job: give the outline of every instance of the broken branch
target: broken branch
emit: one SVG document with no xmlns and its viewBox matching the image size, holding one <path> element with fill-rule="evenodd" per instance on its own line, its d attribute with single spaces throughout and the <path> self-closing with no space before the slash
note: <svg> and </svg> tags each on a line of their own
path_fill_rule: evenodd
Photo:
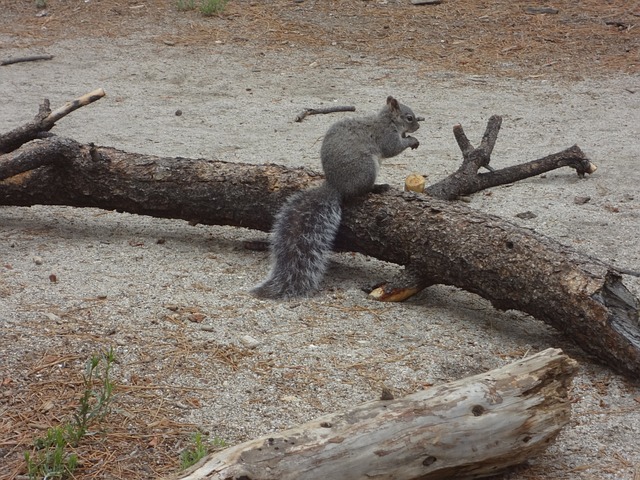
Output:
<svg viewBox="0 0 640 480">
<path fill-rule="evenodd" d="M 514 182 L 566 166 L 574 168 L 579 176 L 594 173 L 598 168 L 584 154 L 579 147 L 575 146 L 558 153 L 530 162 L 496 170 L 490 166 L 491 154 L 495 145 L 502 121 L 501 117 L 493 115 L 489 120 L 479 148 L 473 147 L 463 130 L 461 125 L 454 126 L 453 132 L 463 156 L 463 161 L 458 170 L 441 181 L 427 187 L 425 191 L 430 196 L 447 200 L 451 200 L 489 188 Z M 490 173 L 477 173 L 481 167 L 488 169 Z"/>
<path fill-rule="evenodd" d="M 82 107 L 90 104 L 98 100 L 106 95 L 105 91 L 101 88 L 100 88 L 83 95 L 75 100 L 68 102 L 63 106 L 50 113 L 42 122 L 46 124 L 53 124 L 70 113 Z"/>
<path fill-rule="evenodd" d="M 78 98 L 51 112 L 49 99 L 45 99 L 39 107 L 39 111 L 32 122 L 30 122 L 7 133 L 0 135 L 0 154 L 12 152 L 24 144 L 32 140 L 49 136 L 48 132 L 51 130 L 57 121 L 80 107 L 87 105 L 105 96 L 104 90 L 99 88 Z"/>
<path fill-rule="evenodd" d="M 357 109 L 353 106 L 336 106 L 334 107 L 329 107 L 316 109 L 308 108 L 304 110 L 299 114 L 295 118 L 295 122 L 301 122 L 305 118 L 310 115 L 320 114 L 324 114 L 340 112 L 353 112 Z"/>
<path fill-rule="evenodd" d="M 7 65 L 18 63 L 35 61 L 46 60 L 50 60 L 55 57 L 52 55 L 35 55 L 31 56 L 11 58 L 0 61 L 0 65 L 4 66 Z"/>
</svg>

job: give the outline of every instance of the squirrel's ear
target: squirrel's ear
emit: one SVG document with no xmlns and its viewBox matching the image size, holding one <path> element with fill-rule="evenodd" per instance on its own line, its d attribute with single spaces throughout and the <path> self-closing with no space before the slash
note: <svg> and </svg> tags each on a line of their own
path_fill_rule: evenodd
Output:
<svg viewBox="0 0 640 480">
<path fill-rule="evenodd" d="M 398 102 L 394 97 L 390 96 L 388 96 L 386 102 L 390 109 L 393 110 L 399 110 L 399 106 Z"/>
</svg>

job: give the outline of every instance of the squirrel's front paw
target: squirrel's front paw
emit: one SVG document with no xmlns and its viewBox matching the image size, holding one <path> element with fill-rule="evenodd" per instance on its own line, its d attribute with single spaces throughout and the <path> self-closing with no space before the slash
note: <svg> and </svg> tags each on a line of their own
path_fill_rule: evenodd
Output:
<svg viewBox="0 0 640 480">
<path fill-rule="evenodd" d="M 417 149 L 420 143 L 416 138 L 409 136 L 407 136 L 406 139 L 409 143 L 409 147 L 412 149 Z"/>
</svg>

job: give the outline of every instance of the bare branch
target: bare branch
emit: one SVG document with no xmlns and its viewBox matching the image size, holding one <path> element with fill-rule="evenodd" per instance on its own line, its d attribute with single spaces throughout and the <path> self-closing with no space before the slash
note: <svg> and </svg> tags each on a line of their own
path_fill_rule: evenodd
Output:
<svg viewBox="0 0 640 480">
<path fill-rule="evenodd" d="M 559 168 L 568 166 L 575 169 L 579 176 L 594 173 L 597 169 L 596 165 L 592 163 L 577 146 L 575 146 L 555 154 L 523 164 L 496 170 L 490 166 L 491 154 L 496 143 L 502 120 L 500 116 L 493 115 L 489 120 L 479 148 L 474 148 L 465 134 L 461 125 L 454 125 L 453 132 L 456 140 L 462 152 L 463 161 L 458 170 L 444 179 L 426 188 L 425 192 L 434 197 L 450 200 L 496 186 L 511 183 Z M 477 173 L 481 167 L 488 169 L 490 173 Z"/>
<path fill-rule="evenodd" d="M 106 95 L 105 91 L 101 88 L 99 88 L 82 96 L 68 103 L 54 111 L 43 120 L 44 123 L 49 123 L 53 124 L 65 116 L 80 108 L 98 100 Z"/>
<path fill-rule="evenodd" d="M 18 63 L 35 61 L 46 60 L 50 60 L 55 57 L 52 55 L 35 55 L 33 56 L 19 57 L 7 59 L 0 61 L 0 65 L 4 66 L 7 65 Z"/>
<path fill-rule="evenodd" d="M 295 122 L 301 122 L 305 118 L 310 115 L 320 114 L 324 114 L 340 112 L 353 112 L 357 109 L 353 106 L 336 106 L 334 107 L 329 107 L 316 109 L 310 108 L 305 109 L 299 114 L 295 118 Z"/>
<path fill-rule="evenodd" d="M 49 100 L 45 99 L 39 107 L 39 111 L 34 120 L 7 133 L 0 135 L 0 154 L 12 152 L 24 144 L 32 140 L 45 137 L 47 132 L 52 129 L 56 122 L 73 111 L 81 107 L 89 104 L 105 96 L 104 90 L 99 88 L 72 101 L 59 108 L 51 113 Z"/>
</svg>

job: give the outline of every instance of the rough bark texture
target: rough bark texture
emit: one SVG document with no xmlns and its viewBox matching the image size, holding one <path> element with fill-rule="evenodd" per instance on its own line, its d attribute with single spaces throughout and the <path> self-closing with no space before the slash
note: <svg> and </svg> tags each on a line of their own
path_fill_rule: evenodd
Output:
<svg viewBox="0 0 640 480">
<path fill-rule="evenodd" d="M 393 191 L 383 195 L 371 195 L 360 205 L 345 209 L 338 245 L 397 264 L 406 265 L 411 279 L 417 279 L 423 287 L 435 284 L 453 285 L 477 294 L 490 301 L 494 307 L 503 310 L 514 309 L 526 312 L 565 333 L 586 351 L 593 354 L 612 367 L 636 379 L 640 377 L 640 339 L 639 302 L 622 283 L 621 275 L 599 260 L 579 253 L 548 238 L 491 215 L 472 210 L 464 205 L 448 203 L 411 193 Z"/>
<path fill-rule="evenodd" d="M 557 350 L 549 349 L 533 356 L 489 372 L 428 389 L 397 400 L 382 400 L 365 403 L 345 412 L 328 415 L 280 433 L 252 440 L 210 455 L 193 468 L 177 477 L 183 480 L 210 479 L 295 480 L 382 479 L 407 480 L 414 479 L 477 478 L 496 474 L 541 453 L 550 445 L 570 418 L 569 386 L 577 364 Z"/>
<path fill-rule="evenodd" d="M 496 308 L 522 310 L 565 332 L 582 348 L 613 368 L 635 379 L 640 378 L 640 341 L 639 302 L 622 284 L 620 274 L 604 263 L 576 252 L 549 239 L 495 217 L 455 204 L 412 193 L 392 190 L 382 195 L 370 195 L 361 202 L 346 206 L 338 242 L 340 247 L 361 252 L 405 267 L 422 285 L 443 284 L 454 285 L 490 300 Z M 222 224 L 269 230 L 274 214 L 291 193 L 311 185 L 320 176 L 304 169 L 290 169 L 275 165 L 253 165 L 129 154 L 115 149 L 82 145 L 70 140 L 53 138 L 29 145 L 0 158 L 0 164 L 12 165 L 12 172 L 21 170 L 15 159 L 21 155 L 25 166 L 39 158 L 53 163 L 0 181 L 0 205 L 27 205 L 42 204 L 93 207 L 168 218 L 178 218 L 205 224 Z"/>
</svg>

